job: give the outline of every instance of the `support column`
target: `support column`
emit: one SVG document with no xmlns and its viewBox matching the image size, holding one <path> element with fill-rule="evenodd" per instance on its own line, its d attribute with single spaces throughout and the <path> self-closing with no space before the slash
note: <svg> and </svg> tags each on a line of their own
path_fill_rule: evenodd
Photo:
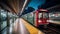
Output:
<svg viewBox="0 0 60 34">
<path fill-rule="evenodd" d="M 7 13 L 7 26 L 10 26 L 9 18 L 10 19 L 8 15 L 8 11 Z"/>
<path fill-rule="evenodd" d="M 1 30 L 1 8 L 0 10 L 0 32 Z"/>
</svg>

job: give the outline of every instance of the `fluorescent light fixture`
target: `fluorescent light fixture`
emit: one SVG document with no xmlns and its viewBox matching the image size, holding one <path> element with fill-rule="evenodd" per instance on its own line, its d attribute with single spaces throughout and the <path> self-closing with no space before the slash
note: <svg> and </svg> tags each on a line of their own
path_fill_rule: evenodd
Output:
<svg viewBox="0 0 60 34">
<path fill-rule="evenodd" d="M 23 7 L 20 14 L 21 15 L 23 11 L 28 0 L 25 0 Z"/>
<path fill-rule="evenodd" d="M 46 11 L 48 10 L 42 9 L 39 10 L 42 11 Z"/>
</svg>

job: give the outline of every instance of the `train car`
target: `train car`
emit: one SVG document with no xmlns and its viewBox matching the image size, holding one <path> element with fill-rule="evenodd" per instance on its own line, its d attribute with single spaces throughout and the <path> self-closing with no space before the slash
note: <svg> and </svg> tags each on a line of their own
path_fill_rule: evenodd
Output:
<svg viewBox="0 0 60 34">
<path fill-rule="evenodd" d="M 36 17 L 35 22 L 36 22 L 35 26 L 38 27 L 40 25 L 44 25 L 45 26 L 50 23 L 48 22 L 49 18 L 49 14 L 48 10 L 44 9 L 40 9 L 35 12 L 36 13 Z"/>
</svg>

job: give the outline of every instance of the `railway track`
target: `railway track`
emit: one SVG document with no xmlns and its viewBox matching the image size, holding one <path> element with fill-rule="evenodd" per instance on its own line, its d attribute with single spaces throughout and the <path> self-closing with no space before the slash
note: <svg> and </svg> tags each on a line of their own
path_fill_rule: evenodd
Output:
<svg viewBox="0 0 60 34">
<path fill-rule="evenodd" d="M 50 27 L 52 26 L 48 27 L 47 28 L 44 32 L 47 34 L 60 34 L 60 31 L 54 27 Z M 46 33 L 46 31 L 47 31 L 47 32 Z"/>
<path fill-rule="evenodd" d="M 46 27 L 48 28 L 46 28 L 39 26 L 38 28 L 46 34 L 60 34 L 60 29 L 57 28 L 50 25 L 48 26 Z"/>
</svg>

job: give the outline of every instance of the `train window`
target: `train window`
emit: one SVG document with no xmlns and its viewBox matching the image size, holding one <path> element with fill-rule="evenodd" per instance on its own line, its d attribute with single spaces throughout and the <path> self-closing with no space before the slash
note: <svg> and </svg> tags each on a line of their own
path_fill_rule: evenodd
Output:
<svg viewBox="0 0 60 34">
<path fill-rule="evenodd" d="M 42 13 L 39 13 L 38 16 L 39 19 L 42 18 Z"/>
<path fill-rule="evenodd" d="M 48 18 L 49 14 L 48 16 L 48 13 L 42 12 L 43 13 L 39 13 L 38 16 L 39 20 L 41 18 Z"/>
<path fill-rule="evenodd" d="M 48 18 L 48 13 L 43 13 L 43 18 Z"/>
</svg>

